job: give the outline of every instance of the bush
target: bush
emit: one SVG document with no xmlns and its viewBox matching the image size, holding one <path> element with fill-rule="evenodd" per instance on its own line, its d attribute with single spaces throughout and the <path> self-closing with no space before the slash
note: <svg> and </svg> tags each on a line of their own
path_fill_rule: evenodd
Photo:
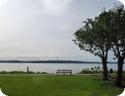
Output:
<svg viewBox="0 0 125 96">
<path fill-rule="evenodd" d="M 79 74 L 92 74 L 93 72 L 92 71 L 87 69 L 83 69 L 80 73 L 79 71 Z"/>
<path fill-rule="evenodd" d="M 9 72 L 5 71 L 1 71 L 0 74 L 7 74 Z"/>
<path fill-rule="evenodd" d="M 0 74 L 49 74 L 46 72 L 38 72 L 36 73 L 32 71 L 27 72 L 21 71 L 1 71 Z"/>
<path fill-rule="evenodd" d="M 41 72 L 41 74 L 49 74 L 46 72 Z"/>
<path fill-rule="evenodd" d="M 32 71 L 30 71 L 26 73 L 30 74 L 34 74 L 36 73 Z"/>
<path fill-rule="evenodd" d="M 8 73 L 15 74 L 22 74 L 27 72 L 19 71 L 12 71 Z"/>
<path fill-rule="evenodd" d="M 37 74 L 49 74 L 46 72 L 37 72 Z"/>
<path fill-rule="evenodd" d="M 97 68 L 96 66 L 95 68 L 91 68 L 91 70 L 87 68 L 88 69 L 84 69 L 80 72 L 78 73 L 81 74 L 96 74 L 101 73 L 103 72 L 98 69 Z"/>
<path fill-rule="evenodd" d="M 110 77 L 111 81 L 112 79 L 114 82 L 117 77 L 117 73 L 115 72 L 111 74 Z M 122 81 L 125 86 L 125 72 L 123 72 L 122 76 L 123 80 Z"/>
</svg>

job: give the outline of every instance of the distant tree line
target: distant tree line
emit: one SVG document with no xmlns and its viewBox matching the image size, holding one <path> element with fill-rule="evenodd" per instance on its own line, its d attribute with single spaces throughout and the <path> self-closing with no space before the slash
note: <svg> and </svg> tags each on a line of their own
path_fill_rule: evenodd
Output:
<svg viewBox="0 0 125 96">
<path fill-rule="evenodd" d="M 0 71 L 0 74 L 49 74 L 51 73 L 43 72 L 37 72 L 31 71 L 27 72 L 23 71 Z"/>
<path fill-rule="evenodd" d="M 115 81 L 115 84 L 118 86 L 122 86 L 122 81 L 123 65 L 125 57 L 125 13 L 124 6 L 120 5 L 107 11 L 105 10 L 98 16 L 93 19 L 87 19 L 87 20 L 83 22 L 83 26 L 76 32 L 74 34 L 75 39 L 73 40 L 78 47 L 82 50 L 84 50 L 91 53 L 100 58 L 101 58 L 102 63 L 103 67 L 103 78 L 104 80 L 108 80 L 108 72 L 107 63 L 108 55 L 109 51 L 112 51 L 114 53 L 114 57 L 117 61 L 117 77 Z"/>
</svg>

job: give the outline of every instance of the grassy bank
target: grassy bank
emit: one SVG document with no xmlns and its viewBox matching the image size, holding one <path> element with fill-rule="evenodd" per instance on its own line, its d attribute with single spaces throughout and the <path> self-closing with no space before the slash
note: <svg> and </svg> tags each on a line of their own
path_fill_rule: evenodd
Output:
<svg viewBox="0 0 125 96">
<path fill-rule="evenodd" d="M 26 75 L 20 74 L 11 75 L 13 74 L 7 75 L 7 74 L 5 75 L 0 75 L 0 87 L 1 87 L 3 92 L 7 94 L 9 96 L 116 96 L 122 92 L 123 90 L 124 89 L 117 88 L 113 86 L 111 82 L 103 81 L 95 79 L 95 77 L 91 76 L 54 76 L 30 75 Z"/>
</svg>

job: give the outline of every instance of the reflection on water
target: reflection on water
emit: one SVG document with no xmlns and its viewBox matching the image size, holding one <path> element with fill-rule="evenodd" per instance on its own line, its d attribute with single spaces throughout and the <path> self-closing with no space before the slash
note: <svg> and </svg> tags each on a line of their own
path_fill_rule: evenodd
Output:
<svg viewBox="0 0 125 96">
<path fill-rule="evenodd" d="M 100 64 L 74 64 L 60 63 L 62 64 L 56 63 L 44 63 L 46 64 L 42 63 L 21 63 L 23 64 L 19 63 L 13 63 L 15 64 L 7 63 L 0 63 L 0 71 L 25 71 L 27 70 L 27 66 L 29 66 L 29 70 L 31 71 L 38 72 L 42 72 L 57 73 L 55 72 L 59 69 L 70 69 L 74 72 L 72 73 L 77 73 L 81 71 L 81 70 L 85 68 L 89 68 L 91 69 L 93 67 L 100 67 L 102 70 L 102 65 Z M 108 68 L 110 69 L 111 67 L 113 70 L 117 70 L 117 65 L 115 64 L 108 64 Z M 125 70 L 125 64 L 123 69 Z"/>
</svg>

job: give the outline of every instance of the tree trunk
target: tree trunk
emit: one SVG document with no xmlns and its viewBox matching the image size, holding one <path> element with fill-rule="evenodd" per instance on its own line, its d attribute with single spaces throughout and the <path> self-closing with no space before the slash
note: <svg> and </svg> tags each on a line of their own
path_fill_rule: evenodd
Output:
<svg viewBox="0 0 125 96">
<path fill-rule="evenodd" d="M 103 80 L 108 80 L 108 72 L 107 63 L 107 59 L 105 58 L 102 59 L 103 69 Z"/>
<path fill-rule="evenodd" d="M 124 58 L 120 57 L 118 60 L 118 66 L 117 73 L 117 77 L 115 83 L 117 86 L 121 87 L 122 85 L 122 76 L 123 68 Z"/>
</svg>

